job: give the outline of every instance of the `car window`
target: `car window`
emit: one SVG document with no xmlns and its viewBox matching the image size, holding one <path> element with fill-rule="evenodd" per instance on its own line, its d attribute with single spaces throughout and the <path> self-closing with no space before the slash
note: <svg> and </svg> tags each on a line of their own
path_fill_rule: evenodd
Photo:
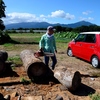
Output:
<svg viewBox="0 0 100 100">
<path fill-rule="evenodd" d="M 80 34 L 76 37 L 75 41 L 81 42 L 85 41 L 86 34 Z"/>
<path fill-rule="evenodd" d="M 85 42 L 91 43 L 95 43 L 95 34 L 87 34 L 85 40 Z"/>
</svg>

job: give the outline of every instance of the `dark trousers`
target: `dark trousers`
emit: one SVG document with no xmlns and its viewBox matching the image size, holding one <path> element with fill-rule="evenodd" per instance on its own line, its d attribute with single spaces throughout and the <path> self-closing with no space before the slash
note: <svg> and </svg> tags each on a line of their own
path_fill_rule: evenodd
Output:
<svg viewBox="0 0 100 100">
<path fill-rule="evenodd" d="M 55 56 L 47 57 L 49 56 L 44 56 L 44 61 L 47 67 L 48 65 L 49 67 L 49 60 L 51 57 L 52 61 L 52 66 L 51 64 L 52 69 L 54 69 L 57 62 L 56 56 L 54 55 Z"/>
</svg>

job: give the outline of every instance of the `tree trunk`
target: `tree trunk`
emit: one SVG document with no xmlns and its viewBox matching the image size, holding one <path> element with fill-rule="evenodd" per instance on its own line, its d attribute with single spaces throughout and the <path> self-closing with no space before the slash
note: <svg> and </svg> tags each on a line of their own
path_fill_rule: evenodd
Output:
<svg viewBox="0 0 100 100">
<path fill-rule="evenodd" d="M 69 71 L 66 69 L 59 69 L 61 70 L 57 70 L 54 72 L 54 76 L 57 80 L 58 79 L 59 82 L 65 87 L 69 90 L 71 91 L 75 91 L 80 84 L 81 82 L 81 76 L 79 72 L 78 71 L 74 72 Z"/>
<path fill-rule="evenodd" d="M 20 53 L 20 57 L 23 63 L 24 68 L 25 66 L 25 70 L 26 70 L 29 77 L 29 78 L 33 78 L 34 79 L 36 77 L 40 77 L 44 76 L 47 70 L 47 69 L 45 65 L 40 58 L 36 58 L 34 55 L 34 52 L 31 50 L 24 50 Z"/>
</svg>

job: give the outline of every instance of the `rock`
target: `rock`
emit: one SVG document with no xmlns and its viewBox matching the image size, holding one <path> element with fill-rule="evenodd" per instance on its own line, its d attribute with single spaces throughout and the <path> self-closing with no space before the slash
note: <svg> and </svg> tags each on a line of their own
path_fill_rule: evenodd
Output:
<svg viewBox="0 0 100 100">
<path fill-rule="evenodd" d="M 10 94 L 9 96 L 8 94 L 3 97 L 5 98 L 3 99 L 10 100 Z"/>
<path fill-rule="evenodd" d="M 63 97 L 62 97 L 58 95 L 57 96 L 55 99 L 56 100 L 63 100 Z"/>
<path fill-rule="evenodd" d="M 42 97 L 43 96 L 29 96 L 25 97 L 22 97 L 21 100 L 43 100 Z"/>
</svg>

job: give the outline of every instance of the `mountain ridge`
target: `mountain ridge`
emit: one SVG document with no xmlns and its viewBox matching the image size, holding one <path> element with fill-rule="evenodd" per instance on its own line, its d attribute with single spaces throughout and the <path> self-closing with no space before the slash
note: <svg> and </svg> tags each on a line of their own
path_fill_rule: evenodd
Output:
<svg viewBox="0 0 100 100">
<path fill-rule="evenodd" d="M 24 22 L 11 24 L 5 25 L 6 29 L 12 29 L 25 28 L 47 28 L 49 26 L 58 26 L 67 27 L 74 28 L 79 27 L 85 25 L 83 26 L 95 25 L 97 25 L 86 21 L 80 21 L 75 23 L 69 24 L 62 24 L 58 23 L 54 24 L 51 24 L 47 22 Z"/>
</svg>

